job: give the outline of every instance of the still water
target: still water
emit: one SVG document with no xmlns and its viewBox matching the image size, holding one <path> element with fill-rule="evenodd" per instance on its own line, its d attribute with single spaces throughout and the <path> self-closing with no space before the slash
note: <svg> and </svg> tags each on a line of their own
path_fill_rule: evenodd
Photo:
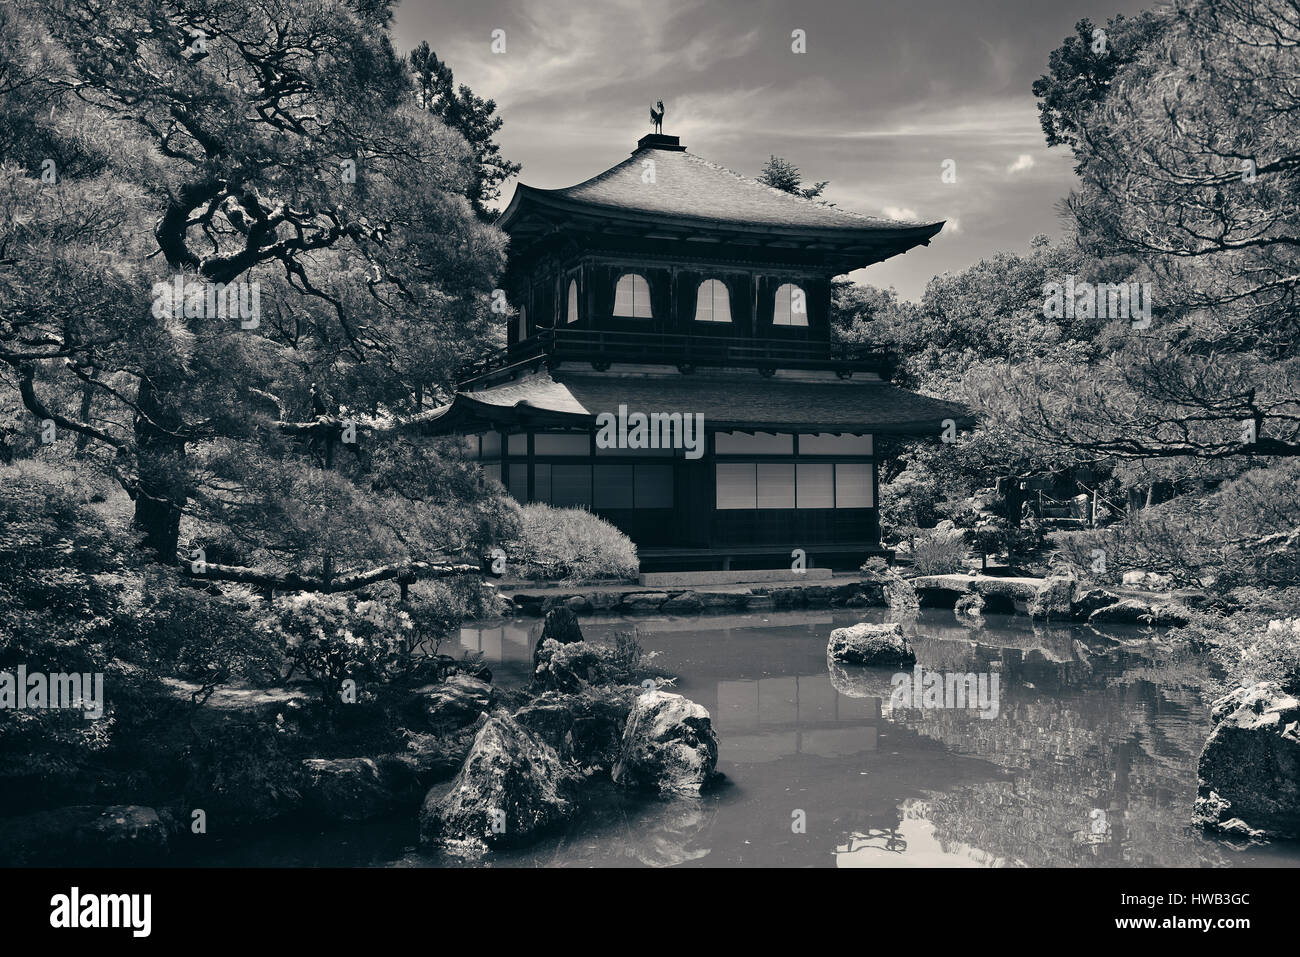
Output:
<svg viewBox="0 0 1300 957">
<path fill-rule="evenodd" d="M 1300 844 L 1235 849 L 1188 826 L 1196 785 L 1196 759 L 1211 726 L 1200 692 L 1209 672 L 1200 659 L 1164 660 L 1138 629 L 1032 624 L 1024 618 L 990 615 L 979 629 L 958 623 L 950 610 L 926 609 L 907 627 L 922 669 L 976 675 L 997 676 L 996 708 L 902 707 L 891 696 L 894 669 L 828 668 L 824 650 L 832 627 L 885 618 L 883 609 L 658 619 L 582 619 L 584 634 L 594 639 L 635 628 L 657 666 L 679 677 L 674 689 L 708 708 L 719 739 L 723 785 L 704 795 L 661 800 L 626 796 L 607 786 L 598 788 L 590 809 L 566 830 L 526 849 L 490 856 L 487 866 L 834 866 L 838 867 L 1145 866 L 1300 865 Z M 402 819 L 245 847 L 224 864 L 435 866 L 457 862 L 415 848 L 415 821 Z M 483 652 L 501 683 L 524 681 L 540 622 L 528 620 L 462 630 L 463 650 Z"/>
</svg>

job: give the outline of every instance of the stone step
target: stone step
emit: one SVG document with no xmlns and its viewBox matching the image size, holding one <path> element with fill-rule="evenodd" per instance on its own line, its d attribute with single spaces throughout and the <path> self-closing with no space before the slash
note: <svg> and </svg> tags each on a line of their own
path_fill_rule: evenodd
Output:
<svg viewBox="0 0 1300 957">
<path fill-rule="evenodd" d="M 732 570 L 726 571 L 693 571 L 644 573 L 639 576 L 639 584 L 643 586 L 666 588 L 686 588 L 708 585 L 743 584 L 782 582 L 826 581 L 833 577 L 831 568 L 809 568 L 800 572 L 788 568 L 778 569 Z"/>
</svg>

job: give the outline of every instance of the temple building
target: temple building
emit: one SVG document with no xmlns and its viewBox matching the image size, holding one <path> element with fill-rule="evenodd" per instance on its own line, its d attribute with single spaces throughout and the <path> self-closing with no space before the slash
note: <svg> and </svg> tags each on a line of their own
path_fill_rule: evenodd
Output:
<svg viewBox="0 0 1300 957">
<path fill-rule="evenodd" d="M 655 133 L 642 138 L 629 159 L 576 186 L 546 191 L 520 184 L 497 224 L 511 237 L 503 288 L 512 307 L 507 346 L 466 365 L 453 400 L 427 418 L 430 432 L 465 434 L 475 456 L 520 501 L 589 509 L 625 531 L 638 546 L 643 569 L 791 567 L 793 549 L 804 549 L 808 566 L 853 567 L 880 550 L 876 447 L 884 435 L 940 435 L 945 419 L 966 422 L 966 410 L 889 384 L 889 357 L 882 348 L 833 344 L 829 317 L 832 278 L 928 243 L 943 226 L 874 219 L 765 186 L 687 152 L 676 137 Z"/>
</svg>

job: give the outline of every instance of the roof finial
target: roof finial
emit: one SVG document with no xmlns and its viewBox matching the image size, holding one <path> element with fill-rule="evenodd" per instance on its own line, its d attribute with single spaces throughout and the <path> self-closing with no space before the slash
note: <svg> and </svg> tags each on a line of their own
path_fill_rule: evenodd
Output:
<svg viewBox="0 0 1300 957">
<path fill-rule="evenodd" d="M 662 124 L 665 111 L 663 101 L 659 100 L 650 112 L 650 118 L 656 134 L 662 134 Z"/>
</svg>

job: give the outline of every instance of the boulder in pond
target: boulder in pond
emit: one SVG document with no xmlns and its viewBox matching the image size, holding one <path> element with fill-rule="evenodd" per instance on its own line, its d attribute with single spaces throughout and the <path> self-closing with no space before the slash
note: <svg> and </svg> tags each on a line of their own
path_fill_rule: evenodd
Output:
<svg viewBox="0 0 1300 957">
<path fill-rule="evenodd" d="M 494 690 L 489 683 L 462 673 L 454 673 L 424 693 L 421 701 L 425 719 L 430 727 L 439 730 L 453 730 L 472 724 L 480 714 L 489 711 L 494 703 Z"/>
<path fill-rule="evenodd" d="M 55 866 L 64 868 L 107 865 L 122 866 L 159 862 L 168 846 L 170 829 L 154 808 L 135 805 L 68 806 L 0 821 L 0 860 L 7 866 Z"/>
<path fill-rule="evenodd" d="M 424 843 L 441 845 L 454 852 L 471 856 L 493 848 L 525 844 L 547 830 L 566 822 L 576 813 L 575 794 L 576 776 L 567 768 L 553 748 L 510 716 L 498 713 L 485 720 L 461 769 L 449 785 L 429 790 L 420 813 L 420 839 Z"/>
<path fill-rule="evenodd" d="M 861 588 L 862 604 L 879 605 L 887 605 L 894 615 L 905 616 L 916 612 L 920 605 L 916 589 L 910 581 L 904 578 L 891 566 L 885 564 L 881 561 L 870 561 L 862 566 Z"/>
<path fill-rule="evenodd" d="M 1108 607 L 1122 600 L 1121 596 L 1101 588 L 1079 589 L 1072 606 L 1072 614 L 1076 619 L 1084 621 L 1088 620 L 1092 614 L 1100 609 Z"/>
<path fill-rule="evenodd" d="M 359 822 L 378 816 L 392 809 L 394 803 L 393 796 L 375 760 L 363 757 L 331 759 L 317 758 L 303 760 L 302 764 L 304 775 L 302 794 L 305 810 L 319 819 L 338 822 Z"/>
<path fill-rule="evenodd" d="M 1243 837 L 1287 839 L 1300 838 L 1300 699 L 1284 692 L 1276 681 L 1236 689 L 1213 702 L 1212 715 L 1217 723 L 1203 749 L 1198 764 L 1198 794 L 1195 806 L 1195 821 L 1205 828 Z"/>
<path fill-rule="evenodd" d="M 915 654 L 907 640 L 899 623 L 892 622 L 880 624 L 864 623 L 833 630 L 827 648 L 828 660 L 851 665 L 886 666 L 911 664 L 915 662 Z"/>
<path fill-rule="evenodd" d="M 661 606 L 660 610 L 667 614 L 680 615 L 693 615 L 699 613 L 705 605 L 698 594 L 692 591 L 685 591 L 672 597 Z"/>
<path fill-rule="evenodd" d="M 1088 618 L 1089 623 L 1137 624 L 1159 626 L 1172 626 L 1185 625 L 1190 617 L 1186 609 L 1174 604 L 1153 604 L 1134 598 L 1126 598 L 1092 612 Z"/>
<path fill-rule="evenodd" d="M 708 711 L 698 704 L 680 695 L 657 690 L 649 690 L 635 698 L 623 735 L 619 755 L 612 772 L 613 781 L 622 787 L 662 792 L 697 792 L 714 777 L 718 753 L 718 745 Z"/>
<path fill-rule="evenodd" d="M 1057 573 L 1045 578 L 1037 588 L 1034 595 L 1027 603 L 1027 610 L 1030 616 L 1036 618 L 1067 618 L 1071 616 L 1078 579 L 1074 574 Z"/>
<path fill-rule="evenodd" d="M 546 612 L 541 633 L 533 651 L 533 666 L 536 671 L 545 641 L 553 640 L 562 645 L 580 642 L 584 640 L 576 612 L 567 605 L 557 605 Z"/>
<path fill-rule="evenodd" d="M 609 688 L 585 688 L 576 693 L 546 692 L 517 711 L 514 716 L 518 723 L 539 736 L 565 760 L 573 763 L 585 771 L 610 771 L 619 756 L 624 729 L 637 691 L 634 687 L 622 686 Z"/>
<path fill-rule="evenodd" d="M 627 594 L 622 598 L 621 609 L 626 613 L 644 613 L 648 614 L 658 612 L 663 604 L 669 600 L 669 594 L 662 592 L 637 592 Z"/>
</svg>

